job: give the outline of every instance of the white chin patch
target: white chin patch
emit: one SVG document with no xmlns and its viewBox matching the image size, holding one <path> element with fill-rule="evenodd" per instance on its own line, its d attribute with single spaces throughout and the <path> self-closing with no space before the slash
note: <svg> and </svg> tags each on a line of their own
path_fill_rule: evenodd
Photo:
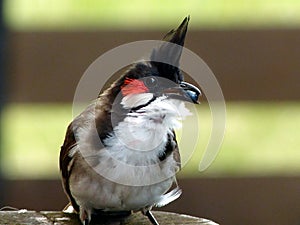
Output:
<svg viewBox="0 0 300 225">
<path fill-rule="evenodd" d="M 147 104 L 153 97 L 153 94 L 151 93 L 143 93 L 139 94 L 130 94 L 126 96 L 122 99 L 121 103 L 124 107 L 125 108 L 133 108 L 138 107 L 138 106 Z"/>
</svg>

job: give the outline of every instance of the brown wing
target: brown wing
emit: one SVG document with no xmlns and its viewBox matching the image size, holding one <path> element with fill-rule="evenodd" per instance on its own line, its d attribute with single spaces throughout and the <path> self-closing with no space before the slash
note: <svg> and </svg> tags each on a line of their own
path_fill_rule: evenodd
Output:
<svg viewBox="0 0 300 225">
<path fill-rule="evenodd" d="M 177 143 L 175 131 L 173 129 L 172 134 L 168 134 L 168 142 L 167 142 L 165 150 L 162 155 L 159 156 L 160 161 L 166 160 L 165 159 L 173 154 L 174 159 L 177 163 L 179 167 L 180 170 L 181 166 L 181 160 L 178 145 Z"/>
<path fill-rule="evenodd" d="M 173 153 L 174 151 L 173 155 L 174 159 L 177 163 L 180 171 L 181 169 L 181 158 L 178 145 L 176 138 L 175 131 L 173 131 L 173 142 L 174 148 Z"/>
<path fill-rule="evenodd" d="M 67 195 L 75 211 L 79 212 L 79 207 L 77 204 L 70 191 L 69 180 L 70 174 L 72 170 L 73 166 L 73 162 L 72 159 L 69 155 L 70 150 L 75 146 L 76 146 L 76 140 L 74 134 L 73 127 L 73 123 L 72 123 L 68 126 L 63 146 L 61 147 L 60 156 L 60 164 L 59 162 L 61 172 L 63 185 L 65 192 Z"/>
<path fill-rule="evenodd" d="M 99 137 L 101 139 L 106 137 L 108 133 L 112 131 L 112 126 L 108 123 L 110 115 L 108 112 L 110 110 L 111 106 L 107 103 L 111 102 L 106 100 L 107 104 L 105 104 L 99 100 L 93 103 L 86 108 L 80 115 L 76 117 L 68 127 L 66 133 L 65 139 L 60 152 L 60 164 L 59 162 L 62 177 L 62 181 L 64 189 L 75 211 L 79 212 L 79 207 L 72 195 L 70 190 L 69 181 L 70 175 L 72 171 L 75 161 L 69 154 L 72 149 L 77 146 L 76 134 L 78 133 L 77 130 L 85 125 L 91 119 L 89 115 L 96 111 L 96 125 Z"/>
</svg>

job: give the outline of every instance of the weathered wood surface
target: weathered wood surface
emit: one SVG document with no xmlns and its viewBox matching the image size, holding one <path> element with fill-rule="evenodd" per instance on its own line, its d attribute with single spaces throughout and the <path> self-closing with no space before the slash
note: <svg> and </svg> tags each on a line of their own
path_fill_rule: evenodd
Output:
<svg viewBox="0 0 300 225">
<path fill-rule="evenodd" d="M 79 225 L 81 224 L 76 214 L 65 213 L 61 212 L 53 211 L 41 211 L 41 212 L 22 210 L 16 211 L 0 211 L 0 224 L 11 225 L 63 225 Z M 209 220 L 190 216 L 173 213 L 165 212 L 160 212 L 154 211 L 153 213 L 154 215 L 161 225 L 217 225 L 216 223 Z M 113 220 L 109 219 L 101 220 L 97 218 L 92 219 L 91 225 L 134 225 L 151 225 L 147 218 L 140 213 L 135 213 L 130 216 L 126 218 L 121 220 L 115 219 Z"/>
</svg>

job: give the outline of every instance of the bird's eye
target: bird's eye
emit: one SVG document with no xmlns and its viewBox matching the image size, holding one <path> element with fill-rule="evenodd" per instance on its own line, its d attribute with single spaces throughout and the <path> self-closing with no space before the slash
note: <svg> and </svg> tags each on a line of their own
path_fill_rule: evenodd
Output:
<svg viewBox="0 0 300 225">
<path fill-rule="evenodd" d="M 154 77 L 148 77 L 147 79 L 146 77 L 145 84 L 148 88 L 155 88 L 153 87 L 157 86 L 157 79 Z"/>
</svg>

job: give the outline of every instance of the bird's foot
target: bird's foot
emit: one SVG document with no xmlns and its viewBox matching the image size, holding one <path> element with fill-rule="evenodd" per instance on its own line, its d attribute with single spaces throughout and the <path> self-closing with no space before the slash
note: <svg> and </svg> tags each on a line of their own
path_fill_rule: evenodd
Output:
<svg viewBox="0 0 300 225">
<path fill-rule="evenodd" d="M 80 208 L 79 217 L 83 225 L 89 225 L 91 220 L 91 214 L 82 208 Z"/>
<path fill-rule="evenodd" d="M 150 210 L 147 210 L 144 214 L 148 217 L 149 221 L 154 225 L 159 225 L 158 221 L 157 221 Z"/>
</svg>

